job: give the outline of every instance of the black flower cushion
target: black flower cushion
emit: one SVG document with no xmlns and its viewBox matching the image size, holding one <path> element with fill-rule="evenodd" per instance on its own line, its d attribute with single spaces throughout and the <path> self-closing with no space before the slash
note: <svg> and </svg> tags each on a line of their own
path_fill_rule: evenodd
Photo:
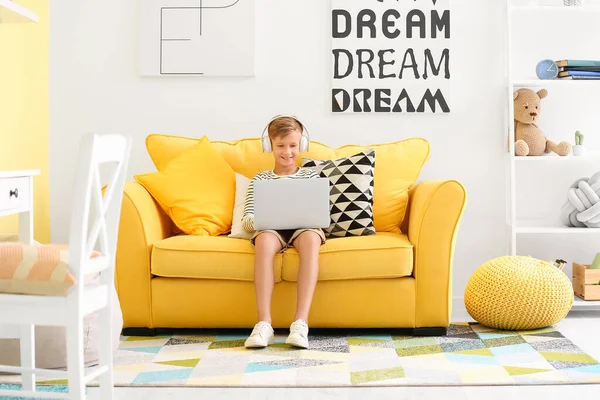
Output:
<svg viewBox="0 0 600 400">
<path fill-rule="evenodd" d="M 376 234 L 373 222 L 373 194 L 374 184 L 375 150 L 369 149 L 351 156 L 332 160 L 315 160 L 303 158 L 302 163 L 303 167 L 314 169 L 322 177 L 330 179 L 330 214 L 331 222 L 329 227 L 325 229 L 325 236 L 330 237 L 364 236 Z"/>
</svg>

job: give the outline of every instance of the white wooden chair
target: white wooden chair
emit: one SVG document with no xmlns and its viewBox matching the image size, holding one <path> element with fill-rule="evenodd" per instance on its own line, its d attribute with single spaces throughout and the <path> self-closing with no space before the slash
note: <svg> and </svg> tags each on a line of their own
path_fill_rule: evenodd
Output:
<svg viewBox="0 0 600 400">
<path fill-rule="evenodd" d="M 65 296 L 45 296 L 21 294 L 0 294 L 0 324 L 20 325 L 21 367 L 0 366 L 0 372 L 18 373 L 22 374 L 22 391 L 0 390 L 0 398 L 4 395 L 43 398 L 65 398 L 75 400 L 85 399 L 86 384 L 99 377 L 100 399 L 109 400 L 113 398 L 113 381 L 111 329 L 112 291 L 114 287 L 115 255 L 123 192 L 131 146 L 131 138 L 114 134 L 101 135 L 90 134 L 82 137 L 76 166 L 69 240 L 69 267 L 76 281 Z M 65 326 L 67 341 L 67 371 L 35 369 L 34 325 Z M 99 351 L 99 365 L 86 376 L 84 372 L 83 343 L 83 316 L 99 311 L 100 346 Z M 68 379 L 68 393 L 51 393 L 35 391 L 36 373 L 55 379 Z M 112 164 L 113 172 L 103 195 L 99 167 L 105 164 Z M 100 277 L 96 284 L 83 284 L 87 275 L 100 273 Z M 99 242 L 101 256 L 91 258 L 94 248 Z"/>
</svg>

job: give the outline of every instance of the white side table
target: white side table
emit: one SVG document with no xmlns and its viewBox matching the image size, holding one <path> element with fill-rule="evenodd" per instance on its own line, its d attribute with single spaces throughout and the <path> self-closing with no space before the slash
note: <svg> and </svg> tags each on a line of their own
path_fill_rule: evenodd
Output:
<svg viewBox="0 0 600 400">
<path fill-rule="evenodd" d="M 33 182 L 34 176 L 40 175 L 40 170 L 24 170 L 22 171 L 0 171 L 0 217 L 15 214 L 19 214 L 19 241 L 30 244 L 33 244 L 33 197 Z"/>
<path fill-rule="evenodd" d="M 33 182 L 34 176 L 40 175 L 40 170 L 22 170 L 20 171 L 0 171 L 0 217 L 15 214 L 19 214 L 19 241 L 25 243 L 31 244 L 34 242 L 33 233 L 33 225 L 34 217 L 33 200 L 34 196 L 33 187 Z M 19 326 L 5 325 L 0 325 L 0 338 L 12 338 L 19 337 Z"/>
</svg>

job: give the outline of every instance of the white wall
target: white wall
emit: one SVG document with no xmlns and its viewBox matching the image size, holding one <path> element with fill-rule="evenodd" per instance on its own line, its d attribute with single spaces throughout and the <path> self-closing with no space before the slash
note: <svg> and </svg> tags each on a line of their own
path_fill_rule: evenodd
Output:
<svg viewBox="0 0 600 400">
<path fill-rule="evenodd" d="M 131 133 L 135 139 L 129 175 L 155 170 L 145 150 L 144 140 L 149 133 L 158 132 L 197 137 L 206 134 L 212 139 L 226 140 L 259 135 L 267 119 L 280 112 L 292 112 L 301 117 L 310 128 L 312 138 L 332 146 L 354 143 L 388 142 L 411 137 L 424 137 L 431 142 L 431 158 L 422 171 L 420 179 L 457 179 L 466 186 L 469 198 L 456 246 L 454 281 L 455 306 L 461 306 L 464 289 L 471 274 L 484 261 L 509 252 L 509 229 L 505 222 L 506 192 L 506 156 L 505 89 L 503 0 L 452 0 L 452 112 L 448 115 L 332 115 L 328 112 L 331 71 L 330 2 L 321 0 L 257 0 L 256 25 L 256 76 L 252 78 L 140 78 L 137 73 L 136 1 L 105 0 L 90 2 L 51 2 L 50 140 L 51 233 L 53 241 L 65 241 L 67 237 L 71 192 L 70 188 L 79 136 L 88 131 L 116 131 Z"/>
</svg>

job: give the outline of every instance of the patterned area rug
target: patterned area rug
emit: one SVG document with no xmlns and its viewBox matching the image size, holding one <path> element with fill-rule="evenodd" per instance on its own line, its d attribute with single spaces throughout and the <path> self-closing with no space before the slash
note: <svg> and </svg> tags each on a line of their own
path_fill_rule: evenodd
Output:
<svg viewBox="0 0 600 400">
<path fill-rule="evenodd" d="M 264 349 L 248 350 L 242 346 L 247 335 L 171 335 L 152 337 L 123 337 L 115 361 L 115 386 L 241 386 L 254 387 L 387 386 L 492 385 L 510 385 L 600 383 L 600 365 L 597 360 L 582 351 L 553 327 L 532 331 L 499 331 L 477 324 L 452 324 L 446 337 L 422 337 L 362 334 L 353 331 L 350 335 L 310 333 L 310 350 L 296 349 L 284 344 L 287 332 L 276 332 L 276 343 Z M 65 381 L 44 381 L 45 384 L 61 384 Z"/>
<path fill-rule="evenodd" d="M 69 392 L 68 391 L 68 387 L 63 385 L 55 385 L 51 386 L 39 386 L 36 390 L 40 392 L 65 393 Z M 15 390 L 15 395 L 16 392 L 21 390 L 21 386 L 19 385 L 0 384 L 0 390 Z M 26 397 L 2 396 L 0 396 L 0 399 L 5 400 L 37 400 L 40 398 Z"/>
</svg>

